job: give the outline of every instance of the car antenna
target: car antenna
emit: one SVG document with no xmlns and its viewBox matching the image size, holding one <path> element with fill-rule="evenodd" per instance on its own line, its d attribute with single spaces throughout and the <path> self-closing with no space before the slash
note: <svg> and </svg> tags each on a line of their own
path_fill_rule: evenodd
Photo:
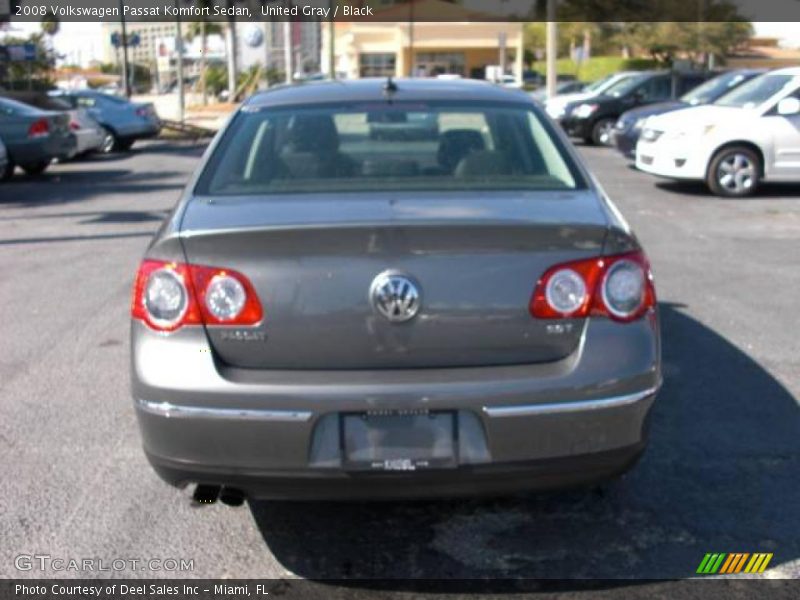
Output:
<svg viewBox="0 0 800 600">
<path fill-rule="evenodd" d="M 387 80 L 383 87 L 384 94 L 387 98 L 388 101 L 391 105 L 393 95 L 398 91 L 398 88 L 394 81 L 393 81 L 391 76 L 388 76 Z"/>
</svg>

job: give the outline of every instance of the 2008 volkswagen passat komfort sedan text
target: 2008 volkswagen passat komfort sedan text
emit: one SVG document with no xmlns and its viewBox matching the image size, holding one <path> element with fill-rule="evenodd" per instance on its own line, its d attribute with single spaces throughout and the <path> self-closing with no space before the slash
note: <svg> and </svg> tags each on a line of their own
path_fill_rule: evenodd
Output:
<svg viewBox="0 0 800 600">
<path fill-rule="evenodd" d="M 182 200 L 150 245 L 136 278 L 132 309 L 132 389 L 147 455 L 160 476 L 176 485 L 195 483 L 225 487 L 259 497 L 310 498 L 401 497 L 498 492 L 576 484 L 611 477 L 631 466 L 644 448 L 649 411 L 660 382 L 660 347 L 653 281 L 646 257 L 621 216 L 591 178 L 562 135 L 525 94 L 473 81 L 362 81 L 277 88 L 248 100 L 210 147 Z M 392 123 L 391 140 L 369 134 L 376 124 Z M 416 136 L 418 122 L 436 123 L 435 135 Z M 399 123 L 407 123 L 413 135 L 403 136 Z"/>
</svg>

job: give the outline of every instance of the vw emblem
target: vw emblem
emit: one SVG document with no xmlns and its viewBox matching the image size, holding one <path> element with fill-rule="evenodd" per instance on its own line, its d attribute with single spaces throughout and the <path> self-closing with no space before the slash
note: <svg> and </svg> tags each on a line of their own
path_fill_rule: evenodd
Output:
<svg viewBox="0 0 800 600">
<path fill-rule="evenodd" d="M 371 301 L 376 310 L 386 317 L 389 321 L 397 323 L 409 321 L 418 313 L 420 306 L 420 293 L 416 283 L 407 276 L 394 272 L 386 272 L 377 276 L 373 282 L 370 291 Z"/>
</svg>

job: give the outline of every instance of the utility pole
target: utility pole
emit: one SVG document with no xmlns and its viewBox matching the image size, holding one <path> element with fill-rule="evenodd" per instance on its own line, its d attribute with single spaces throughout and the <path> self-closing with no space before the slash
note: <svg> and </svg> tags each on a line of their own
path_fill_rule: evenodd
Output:
<svg viewBox="0 0 800 600">
<path fill-rule="evenodd" d="M 557 47 L 557 25 L 555 20 L 556 14 L 555 5 L 557 0 L 547 0 L 546 50 L 546 90 L 548 97 L 553 97 L 556 93 L 557 74 L 556 71 Z"/>
<path fill-rule="evenodd" d="M 179 120 L 182 124 L 185 119 L 185 92 L 183 62 L 183 45 L 182 24 L 179 15 L 176 18 L 177 27 L 176 38 L 176 52 L 177 56 L 176 69 L 178 96 L 178 102 Z M 175 0 L 176 8 L 179 0 Z"/>
<path fill-rule="evenodd" d="M 122 69 L 123 88 L 125 97 L 129 99 L 131 95 L 129 72 L 128 43 L 126 23 L 124 16 L 124 9 L 123 0 L 119 0 L 119 5 L 121 29 L 121 43 L 123 52 Z"/>
</svg>

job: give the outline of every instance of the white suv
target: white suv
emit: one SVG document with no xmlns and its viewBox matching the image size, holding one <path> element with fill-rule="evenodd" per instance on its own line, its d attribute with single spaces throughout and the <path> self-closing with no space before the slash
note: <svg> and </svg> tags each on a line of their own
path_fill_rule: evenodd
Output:
<svg viewBox="0 0 800 600">
<path fill-rule="evenodd" d="M 800 182 L 800 68 L 788 68 L 769 72 L 742 85 L 710 105 L 693 107 L 649 118 L 646 122 L 636 150 L 636 166 L 641 170 L 663 177 L 686 180 L 703 180 L 714 193 L 721 196 L 740 197 L 753 194 L 761 181 Z"/>
</svg>

